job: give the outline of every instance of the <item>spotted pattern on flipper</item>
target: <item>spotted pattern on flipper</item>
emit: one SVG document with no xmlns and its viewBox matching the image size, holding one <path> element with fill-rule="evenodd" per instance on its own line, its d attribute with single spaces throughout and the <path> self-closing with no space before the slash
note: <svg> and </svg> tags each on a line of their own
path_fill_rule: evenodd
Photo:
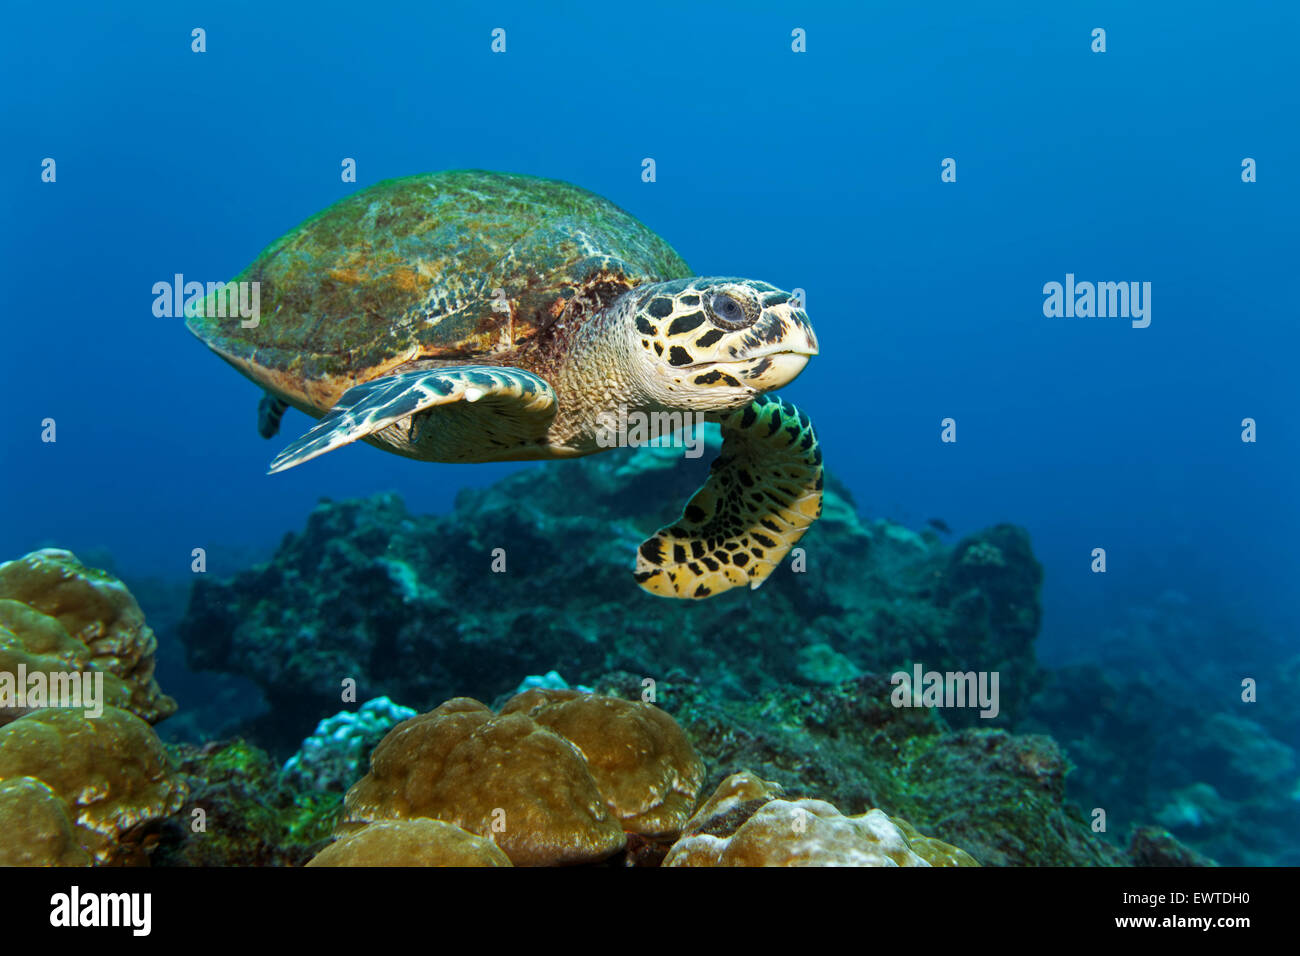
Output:
<svg viewBox="0 0 1300 956">
<path fill-rule="evenodd" d="M 287 447 L 273 461 L 268 473 L 281 472 L 344 445 L 371 436 L 426 410 L 463 402 L 492 404 L 491 414 L 519 419 L 519 432 L 542 434 L 555 413 L 557 398 L 551 386 L 536 374 L 513 368 L 485 366 L 464 366 L 410 372 L 376 379 L 347 390 L 334 407 L 307 432 Z"/>
<path fill-rule="evenodd" d="M 821 513 L 823 481 L 822 455 L 810 418 L 791 403 L 775 395 L 764 395 L 727 416 L 721 423 L 724 443 L 705 483 L 687 504 L 680 519 L 641 543 L 633 576 L 644 589 L 664 597 L 704 598 L 740 585 L 758 588 Z"/>
</svg>

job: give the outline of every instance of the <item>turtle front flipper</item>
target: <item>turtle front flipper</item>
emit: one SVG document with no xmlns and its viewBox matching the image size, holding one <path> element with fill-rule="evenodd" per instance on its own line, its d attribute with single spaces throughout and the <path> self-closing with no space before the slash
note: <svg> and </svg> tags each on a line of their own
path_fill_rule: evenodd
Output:
<svg viewBox="0 0 1300 956">
<path fill-rule="evenodd" d="M 521 444 L 544 436 L 556 410 L 556 393 L 544 379 L 520 369 L 490 366 L 466 366 L 422 370 L 380 378 L 352 387 L 310 430 L 283 450 L 273 461 L 268 473 L 280 472 L 395 425 L 407 431 L 396 444 L 410 446 L 427 438 L 415 431 L 411 416 L 440 406 L 463 409 L 466 402 L 474 404 L 474 415 L 459 414 L 431 422 L 435 433 L 445 424 L 450 434 L 434 436 L 440 446 L 452 453 L 436 460 L 457 460 L 456 451 L 463 446 L 467 453 L 482 441 L 483 433 L 490 433 L 503 445 L 508 438 Z"/>
<path fill-rule="evenodd" d="M 634 576 L 643 588 L 661 596 L 700 599 L 743 584 L 758 588 L 821 513 L 823 481 L 822 456 L 811 421 L 797 407 L 777 396 L 765 394 L 721 421 L 724 444 L 705 484 L 695 493 L 677 522 L 662 529 L 639 546 Z"/>
</svg>

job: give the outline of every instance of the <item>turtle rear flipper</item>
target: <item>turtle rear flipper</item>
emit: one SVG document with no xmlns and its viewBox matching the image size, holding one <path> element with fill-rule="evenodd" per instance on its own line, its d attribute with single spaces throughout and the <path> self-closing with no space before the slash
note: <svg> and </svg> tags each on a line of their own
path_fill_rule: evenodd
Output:
<svg viewBox="0 0 1300 956">
<path fill-rule="evenodd" d="M 639 546 L 634 576 L 642 588 L 665 597 L 703 598 L 745 583 L 757 589 L 821 513 L 823 481 L 822 456 L 812 424 L 794 405 L 776 396 L 765 394 L 722 420 L 723 447 L 705 484 L 694 495 L 677 522 L 658 531 Z"/>
<path fill-rule="evenodd" d="M 382 377 L 351 388 L 310 430 L 283 450 L 273 461 L 268 473 L 276 473 L 306 462 L 341 446 L 362 439 L 410 419 L 418 413 L 441 406 L 457 408 L 458 414 L 446 422 L 453 434 L 437 436 L 454 461 L 457 448 L 462 444 L 468 461 L 487 432 L 500 441 L 511 439 L 521 444 L 544 436 L 556 410 L 556 393 L 543 378 L 513 367 L 465 366 L 423 370 Z M 473 404 L 475 413 L 467 415 L 465 402 Z M 434 420 L 435 432 L 444 423 Z M 416 427 L 407 421 L 403 427 Z"/>
<path fill-rule="evenodd" d="M 267 391 L 259 402 L 258 407 L 258 432 L 261 437 L 269 439 L 278 434 L 283 416 L 289 407 L 287 403 Z"/>
</svg>

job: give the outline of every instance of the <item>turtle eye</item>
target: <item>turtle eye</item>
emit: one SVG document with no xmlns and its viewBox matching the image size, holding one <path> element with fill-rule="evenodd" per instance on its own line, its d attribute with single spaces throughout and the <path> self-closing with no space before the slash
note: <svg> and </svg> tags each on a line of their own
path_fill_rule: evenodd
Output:
<svg viewBox="0 0 1300 956">
<path fill-rule="evenodd" d="M 758 309 L 747 309 L 744 304 L 731 294 L 720 292 L 713 295 L 708 301 L 708 317 L 716 325 L 727 330 L 737 330 L 752 325 L 758 316 Z"/>
</svg>

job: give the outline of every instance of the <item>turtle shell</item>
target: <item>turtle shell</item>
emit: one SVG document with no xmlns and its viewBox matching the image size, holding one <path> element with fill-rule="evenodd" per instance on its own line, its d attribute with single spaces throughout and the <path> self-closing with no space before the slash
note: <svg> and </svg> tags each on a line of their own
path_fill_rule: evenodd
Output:
<svg viewBox="0 0 1300 956">
<path fill-rule="evenodd" d="M 388 374 L 415 360 L 517 365 L 541 372 L 558 361 L 575 326 L 626 289 L 643 283 L 687 276 L 692 272 L 670 246 L 626 212 L 593 193 L 559 181 L 473 170 L 427 174 L 381 182 L 334 204 L 268 247 L 234 282 L 259 282 L 259 320 L 248 328 L 237 318 L 222 318 L 211 301 L 186 323 L 199 338 L 255 381 L 298 407 L 323 412 L 350 386 Z"/>
</svg>

